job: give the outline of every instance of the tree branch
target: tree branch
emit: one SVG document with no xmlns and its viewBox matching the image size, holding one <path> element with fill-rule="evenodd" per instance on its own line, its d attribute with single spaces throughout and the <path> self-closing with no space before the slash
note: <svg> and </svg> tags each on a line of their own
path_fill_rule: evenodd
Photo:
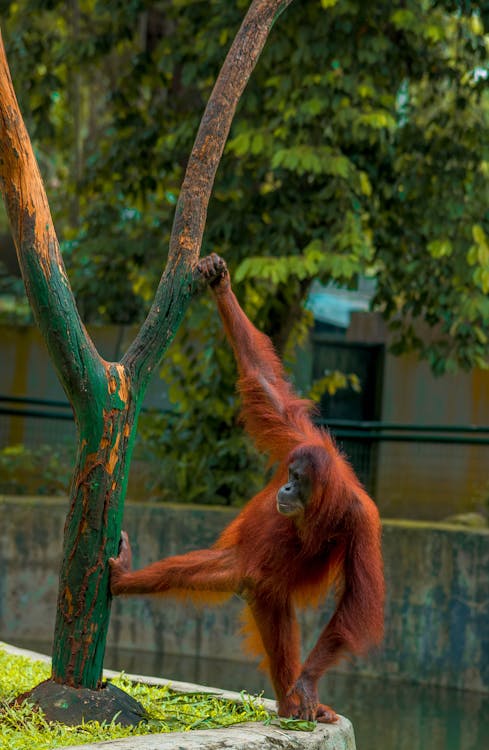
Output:
<svg viewBox="0 0 489 750">
<path fill-rule="evenodd" d="M 237 105 L 260 55 L 274 22 L 279 15 L 293 0 L 253 0 L 227 55 L 204 112 L 186 170 L 176 209 L 170 242 L 170 263 L 176 263 L 181 254 L 188 255 L 196 263 L 205 226 L 207 208 L 215 176 L 224 148 Z"/>
<path fill-rule="evenodd" d="M 225 145 L 237 104 L 251 75 L 271 29 L 276 19 L 293 0 L 253 0 L 227 55 L 203 115 L 187 167 L 176 208 L 170 241 L 169 259 L 161 280 L 150 312 L 138 335 L 122 361 L 144 379 L 148 378 L 170 342 L 190 299 L 192 291 L 192 274 L 199 255 L 206 219 L 208 205 L 216 173 Z"/>
<path fill-rule="evenodd" d="M 102 361 L 80 319 L 72 291 L 66 273 L 41 176 L 15 94 L 0 31 L 0 188 L 3 194 L 7 212 L 28 297 L 38 324 L 42 331 L 62 383 L 70 402 L 75 403 L 82 393 L 86 402 L 86 389 L 95 373 L 103 373 Z"/>
</svg>

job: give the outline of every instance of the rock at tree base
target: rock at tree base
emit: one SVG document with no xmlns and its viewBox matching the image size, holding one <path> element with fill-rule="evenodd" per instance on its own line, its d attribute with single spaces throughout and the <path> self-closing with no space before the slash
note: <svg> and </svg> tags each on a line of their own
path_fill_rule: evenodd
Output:
<svg viewBox="0 0 489 750">
<path fill-rule="evenodd" d="M 17 701 L 26 700 L 32 703 L 43 711 L 48 721 L 58 721 L 71 726 L 75 726 L 88 721 L 94 721 L 110 723 L 114 718 L 116 723 L 125 726 L 133 726 L 149 718 L 139 702 L 123 691 L 110 683 L 105 683 L 101 689 L 97 690 L 82 688 L 75 688 L 55 682 L 51 680 L 45 680 L 27 693 L 19 697 Z"/>
</svg>

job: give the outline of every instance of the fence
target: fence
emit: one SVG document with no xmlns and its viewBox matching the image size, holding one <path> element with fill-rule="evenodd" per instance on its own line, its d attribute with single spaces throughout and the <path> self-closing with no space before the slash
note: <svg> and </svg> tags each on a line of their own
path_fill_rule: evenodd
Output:
<svg viewBox="0 0 489 750">
<path fill-rule="evenodd" d="M 339 446 L 349 459 L 367 489 L 377 501 L 383 515 L 438 519 L 455 513 L 476 509 L 489 510 L 489 426 L 453 425 L 392 424 L 378 421 L 319 420 L 330 430 Z M 21 444 L 34 451 L 42 446 L 73 453 L 75 427 L 72 413 L 68 402 L 51 400 L 0 395 L 0 449 Z M 0 464 L 0 492 L 10 492 L 13 488 L 2 477 Z"/>
<path fill-rule="evenodd" d="M 67 442 L 73 439 L 75 432 L 74 420 L 70 405 L 66 402 L 36 398 L 18 397 L 5 396 L 0 394 L 0 447 L 21 443 L 30 446 L 35 446 L 43 443 L 48 444 L 58 444 L 62 442 Z M 59 422 L 64 424 L 60 427 Z"/>
<path fill-rule="evenodd" d="M 375 498 L 384 516 L 429 519 L 442 519 L 453 514 L 476 510 L 484 512 L 489 511 L 489 426 L 455 425 L 392 424 L 378 421 L 362 422 L 331 420 L 326 423 L 342 450 L 348 457 L 365 486 Z"/>
</svg>

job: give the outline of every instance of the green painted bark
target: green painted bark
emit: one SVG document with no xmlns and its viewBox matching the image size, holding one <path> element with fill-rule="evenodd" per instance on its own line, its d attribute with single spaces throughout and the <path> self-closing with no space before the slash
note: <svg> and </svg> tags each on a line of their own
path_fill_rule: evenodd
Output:
<svg viewBox="0 0 489 750">
<path fill-rule="evenodd" d="M 74 413 L 78 430 L 78 447 L 65 530 L 54 639 L 53 680 L 73 687 L 100 688 L 110 606 L 108 558 L 117 553 L 131 455 L 137 426 L 137 418 L 148 381 L 173 338 L 194 292 L 194 269 L 200 251 L 208 203 L 215 176 L 236 107 L 278 12 L 284 9 L 292 0 L 254 0 L 232 45 L 205 110 L 182 185 L 171 236 L 169 262 L 163 274 L 151 310 L 135 340 L 120 363 L 106 363 L 97 352 L 79 316 L 61 256 L 43 184 L 15 95 L 0 35 L 0 183 L 29 300 Z"/>
<path fill-rule="evenodd" d="M 65 530 L 53 654 L 53 680 L 75 686 L 81 685 L 94 689 L 100 686 L 106 637 L 110 613 L 107 558 L 117 553 L 130 458 L 136 430 L 137 414 L 141 399 L 135 398 L 130 387 L 127 372 L 120 364 L 107 364 L 107 377 L 99 380 L 97 392 L 93 394 L 100 410 L 95 418 L 91 413 L 81 419 L 79 424 L 80 438 Z"/>
</svg>

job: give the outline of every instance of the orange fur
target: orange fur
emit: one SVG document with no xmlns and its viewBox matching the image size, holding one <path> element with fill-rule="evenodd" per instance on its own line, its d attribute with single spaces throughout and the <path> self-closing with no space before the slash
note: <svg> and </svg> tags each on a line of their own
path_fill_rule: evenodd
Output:
<svg viewBox="0 0 489 750">
<path fill-rule="evenodd" d="M 322 673 L 348 653 L 361 653 L 381 639 L 383 631 L 383 606 L 384 588 L 380 540 L 380 523 L 376 507 L 358 481 L 352 469 L 337 449 L 329 434 L 315 427 L 310 417 L 311 404 L 293 393 L 269 339 L 253 326 L 242 311 L 224 274 L 215 287 L 218 309 L 237 360 L 240 376 L 238 386 L 243 402 L 243 417 L 246 428 L 258 446 L 278 466 L 269 484 L 252 499 L 224 531 L 211 549 L 193 552 L 159 561 L 139 571 L 130 572 L 117 560 L 113 563 L 112 588 L 115 593 L 174 593 L 175 589 L 202 596 L 207 603 L 233 592 L 241 594 L 247 601 L 244 623 L 248 648 L 262 655 L 276 693 L 281 715 L 294 715 L 326 721 L 336 720 L 334 712 L 317 701 L 317 682 Z M 299 632 L 293 605 L 317 604 L 333 585 L 336 592 L 336 610 L 305 662 L 301 665 Z M 305 458 L 311 474 L 312 493 L 301 516 L 293 518 L 279 514 L 276 504 L 277 491 L 287 482 L 288 465 L 297 458 Z"/>
</svg>

